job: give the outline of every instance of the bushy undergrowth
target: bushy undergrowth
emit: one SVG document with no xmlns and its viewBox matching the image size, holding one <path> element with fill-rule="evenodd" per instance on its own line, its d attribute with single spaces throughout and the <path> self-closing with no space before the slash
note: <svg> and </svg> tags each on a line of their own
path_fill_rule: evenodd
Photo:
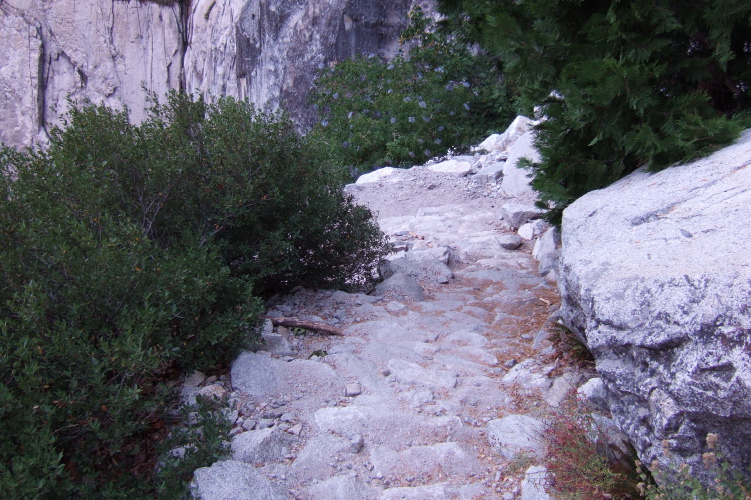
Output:
<svg viewBox="0 0 751 500">
<path fill-rule="evenodd" d="M 301 285 L 343 287 L 356 275 L 363 284 L 370 278 L 370 267 L 387 245 L 368 211 L 341 194 L 342 173 L 318 163 L 316 153 L 294 130 L 287 118 L 260 114 L 247 103 L 224 99 L 210 105 L 182 94 L 171 94 L 164 105 L 154 104 L 145 123 L 132 126 L 127 115 L 93 105 L 70 113 L 64 127 L 53 131 L 50 146 L 43 151 L 21 153 L 5 148 L 0 153 L 0 189 L 5 200 L 0 209 L 0 410 L 0 497 L 9 498 L 96 496 L 106 487 L 107 496 L 131 498 L 153 492 L 144 444 L 164 423 L 170 392 L 163 383 L 174 369 L 189 370 L 228 361 L 254 334 L 261 310 L 258 295 Z"/>
<path fill-rule="evenodd" d="M 444 35 L 417 10 L 411 13 L 411 27 L 403 34 L 402 41 L 412 46 L 408 53 L 401 53 L 389 62 L 374 56 L 353 58 L 322 70 L 310 95 L 321 116 L 321 121 L 311 134 L 329 149 L 332 160 L 339 164 L 368 170 L 385 165 L 402 166 L 420 164 L 434 156 L 445 154 L 450 149 L 462 149 L 490 132 L 495 132 L 506 126 L 514 114 L 493 61 L 483 54 L 472 52 L 460 33 Z"/>
</svg>

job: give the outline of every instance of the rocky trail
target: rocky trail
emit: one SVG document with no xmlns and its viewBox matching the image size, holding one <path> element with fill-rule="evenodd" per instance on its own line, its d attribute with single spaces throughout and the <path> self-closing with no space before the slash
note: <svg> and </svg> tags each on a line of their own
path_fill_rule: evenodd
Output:
<svg viewBox="0 0 751 500">
<path fill-rule="evenodd" d="M 199 373 L 188 379 L 182 395 L 228 391 L 237 408 L 231 459 L 195 471 L 194 494 L 205 499 L 307 499 L 311 500 L 408 499 L 545 499 L 544 470 L 539 466 L 545 453 L 544 427 L 562 401 L 589 377 L 566 365 L 552 341 L 557 333 L 554 317 L 559 306 L 555 273 L 540 276 L 540 262 L 531 256 L 536 242 L 518 237 L 509 202 L 499 194 L 501 183 L 473 174 L 489 157 L 476 155 L 438 164 L 403 170 L 381 169 L 346 188 L 360 202 L 372 208 L 397 250 L 380 269 L 388 278 L 372 295 L 302 289 L 272 302 L 266 314 L 326 323 L 343 331 L 343 337 L 265 325 L 264 342 L 256 352 L 244 352 L 233 364 L 228 381 L 205 381 Z M 540 235 L 540 222 L 527 229 Z M 471 168 L 468 172 L 455 168 L 460 163 Z"/>
</svg>

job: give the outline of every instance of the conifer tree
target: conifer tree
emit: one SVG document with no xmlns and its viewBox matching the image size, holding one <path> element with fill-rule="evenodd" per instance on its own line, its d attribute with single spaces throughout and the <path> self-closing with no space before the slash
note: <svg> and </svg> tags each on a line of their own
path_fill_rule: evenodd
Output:
<svg viewBox="0 0 751 500">
<path fill-rule="evenodd" d="M 581 195 L 607 185 L 642 166 L 655 170 L 703 155 L 736 138 L 746 121 L 751 79 L 751 3 L 745 0 L 697 0 L 689 3 L 670 0 L 439 0 L 440 9 L 453 21 L 471 25 L 473 38 L 502 61 L 508 88 L 516 87 L 519 103 L 528 114 L 536 104 L 546 119 L 538 126 L 537 143 L 542 159 L 532 167 L 535 173 L 533 186 L 538 190 L 552 220 L 559 221 L 562 209 Z"/>
</svg>

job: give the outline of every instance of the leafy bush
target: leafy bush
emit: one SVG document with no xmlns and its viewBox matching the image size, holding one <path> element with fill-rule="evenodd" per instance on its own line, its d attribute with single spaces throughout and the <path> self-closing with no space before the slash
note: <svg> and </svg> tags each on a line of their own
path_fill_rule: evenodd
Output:
<svg viewBox="0 0 751 500">
<path fill-rule="evenodd" d="M 440 7 L 453 19 L 463 20 L 474 28 L 473 37 L 503 62 L 506 78 L 519 90 L 521 102 L 530 114 L 533 106 L 540 105 L 547 120 L 538 127 L 537 144 L 543 160 L 534 166 L 535 176 L 533 184 L 551 211 L 551 218 L 558 221 L 565 206 L 586 192 L 606 186 L 643 165 L 655 170 L 703 155 L 734 139 L 742 128 L 742 120 L 731 118 L 749 107 L 751 23 L 751 3 L 735 0 L 715 0 L 684 3 L 665 0 L 610 1 L 578 0 L 539 0 L 490 2 L 486 0 L 439 0 Z"/>
<path fill-rule="evenodd" d="M 408 53 L 401 53 L 389 62 L 374 56 L 353 58 L 321 71 L 310 96 L 321 115 L 321 122 L 313 131 L 313 136 L 329 148 L 330 155 L 336 163 L 366 170 L 385 165 L 413 165 L 442 154 L 453 148 L 459 149 L 486 135 L 488 131 L 497 131 L 508 125 L 513 113 L 493 62 L 481 53 L 473 53 L 460 36 L 443 34 L 417 10 L 411 13 L 411 26 L 402 36 L 402 41 L 413 46 Z"/>
<path fill-rule="evenodd" d="M 366 211 L 341 194 L 342 173 L 317 165 L 316 152 L 296 134 L 286 117 L 258 114 L 250 104 L 224 99 L 210 105 L 182 94 L 172 94 L 165 105 L 154 104 L 146 121 L 138 127 L 129 123 L 127 114 L 93 106 L 70 112 L 65 128 L 54 130 L 48 150 L 22 153 L 6 149 L 0 150 L 0 185 L 5 201 L 0 208 L 0 431 L 6 437 L 0 445 L 0 497 L 9 498 L 92 496 L 106 486 L 112 497 L 142 495 L 153 487 L 142 480 L 153 472 L 150 443 L 161 439 L 170 393 L 164 382 L 178 370 L 186 371 L 230 360 L 255 332 L 262 306 L 256 295 L 303 284 L 311 286 L 343 286 L 354 272 L 363 284 L 370 277 L 369 269 L 385 249 L 385 240 Z"/>
</svg>

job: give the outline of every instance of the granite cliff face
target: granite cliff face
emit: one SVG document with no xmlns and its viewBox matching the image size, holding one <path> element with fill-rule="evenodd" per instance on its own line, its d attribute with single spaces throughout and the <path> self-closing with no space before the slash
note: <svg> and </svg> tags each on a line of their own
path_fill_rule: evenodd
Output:
<svg viewBox="0 0 751 500">
<path fill-rule="evenodd" d="M 398 48 L 398 35 L 406 25 L 407 13 L 416 0 L 377 1 L 353 0 L 243 0 L 160 3 L 138 1 L 64 0 L 49 2 L 41 0 L 0 0 L 0 38 L 5 46 L 0 57 L 0 86 L 4 93 L 0 106 L 0 141 L 13 146 L 26 146 L 45 141 L 48 128 L 58 123 L 68 101 L 103 103 L 118 108 L 128 105 L 135 120 L 142 118 L 149 90 L 160 96 L 173 88 L 249 99 L 265 109 L 277 109 L 282 102 L 302 126 L 314 119 L 306 103 L 307 92 L 319 67 L 360 53 L 394 54 Z"/>
<path fill-rule="evenodd" d="M 638 171 L 609 187 L 583 196 L 563 212 L 563 249 L 559 282 L 564 323 L 590 347 L 608 392 L 610 408 L 621 429 L 629 436 L 642 461 L 649 464 L 656 460 L 664 470 L 674 470 L 686 462 L 703 478 L 709 481 L 703 463 L 708 453 L 715 453 L 706 440 L 708 434 L 716 434 L 722 454 L 738 471 L 747 471 L 751 458 L 751 244 L 743 229 L 750 223 L 748 205 L 751 197 L 751 129 L 734 144 L 704 159 L 653 174 Z"/>
</svg>

